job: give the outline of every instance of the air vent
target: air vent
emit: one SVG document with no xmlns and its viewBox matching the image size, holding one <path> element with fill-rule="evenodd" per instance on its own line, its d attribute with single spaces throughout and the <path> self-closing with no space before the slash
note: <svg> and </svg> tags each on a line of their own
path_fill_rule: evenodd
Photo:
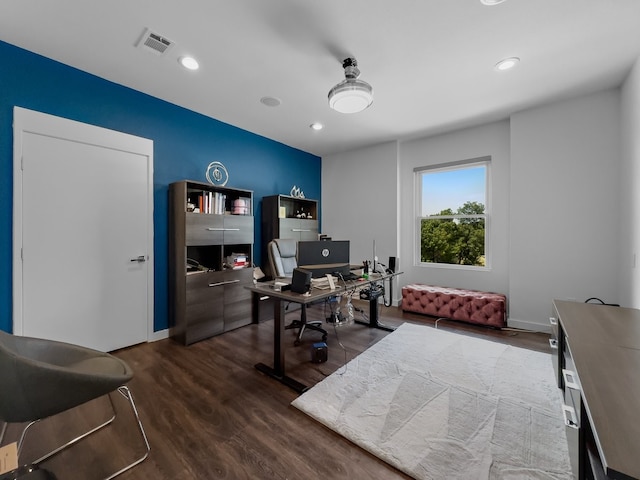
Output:
<svg viewBox="0 0 640 480">
<path fill-rule="evenodd" d="M 163 36 L 146 29 L 139 42 L 137 46 L 143 49 L 154 53 L 158 55 L 162 55 L 166 53 L 171 47 L 174 43 L 172 41 Z"/>
</svg>

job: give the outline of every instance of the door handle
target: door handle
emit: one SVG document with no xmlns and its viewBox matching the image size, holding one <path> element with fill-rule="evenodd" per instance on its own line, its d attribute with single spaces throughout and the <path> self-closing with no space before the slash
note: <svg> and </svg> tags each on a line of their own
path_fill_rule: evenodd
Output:
<svg viewBox="0 0 640 480">
<path fill-rule="evenodd" d="M 566 369 L 562 369 L 562 373 L 564 380 L 565 386 L 571 389 L 579 391 L 581 390 L 580 385 L 578 384 L 576 376 L 574 372 Z"/>
<path fill-rule="evenodd" d="M 578 418 L 576 412 L 574 408 L 563 404 L 562 408 L 563 412 L 564 421 L 566 426 L 573 429 L 579 429 L 580 427 Z"/>
<path fill-rule="evenodd" d="M 143 255 L 141 255 L 135 258 L 130 259 L 131 262 L 136 262 L 141 263 L 146 262 L 146 257 Z"/>
<path fill-rule="evenodd" d="M 215 283 L 211 283 L 207 286 L 212 287 L 216 287 L 231 284 L 238 283 L 241 281 L 238 279 L 234 279 L 236 280 L 231 280 L 223 281 Z"/>
</svg>

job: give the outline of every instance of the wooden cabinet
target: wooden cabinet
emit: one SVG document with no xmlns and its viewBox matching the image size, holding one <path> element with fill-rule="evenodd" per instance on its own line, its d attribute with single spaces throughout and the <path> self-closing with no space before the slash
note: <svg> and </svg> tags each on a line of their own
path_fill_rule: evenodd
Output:
<svg viewBox="0 0 640 480">
<path fill-rule="evenodd" d="M 263 196 L 262 203 L 262 253 L 263 265 L 268 265 L 267 246 L 270 241 L 276 238 L 290 238 L 299 241 L 317 240 L 319 231 L 318 213 L 318 202 L 314 200 L 294 197 L 286 195 Z"/>
<path fill-rule="evenodd" d="M 640 479 L 640 458 L 637 453 L 637 447 L 640 443 L 640 430 L 633 420 L 640 409 L 640 379 L 637 374 L 640 367 L 640 310 L 627 308 L 554 300 L 559 352 L 555 359 L 558 370 L 563 373 L 560 386 L 563 390 L 566 433 L 573 472 L 576 479 Z"/>
<path fill-rule="evenodd" d="M 251 191 L 214 186 L 205 183 L 190 181 L 182 181 L 171 184 L 169 190 L 169 313 L 173 323 L 173 337 L 186 345 L 251 323 L 251 293 L 243 287 L 253 283 L 253 250 L 254 236 L 253 195 Z"/>
</svg>

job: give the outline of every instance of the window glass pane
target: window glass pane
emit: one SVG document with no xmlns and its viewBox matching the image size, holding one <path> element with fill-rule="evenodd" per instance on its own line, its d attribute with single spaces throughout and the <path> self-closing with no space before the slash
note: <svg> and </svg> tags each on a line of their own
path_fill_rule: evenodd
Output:
<svg viewBox="0 0 640 480">
<path fill-rule="evenodd" d="M 432 263 L 486 267 L 486 207 L 487 187 L 486 183 L 488 163 L 486 163 L 418 171 L 421 190 L 419 202 L 420 227 L 420 263 Z"/>
<path fill-rule="evenodd" d="M 438 215 L 444 210 L 450 209 L 454 213 L 467 202 L 477 202 L 485 206 L 486 184 L 486 165 L 476 165 L 476 166 L 434 171 L 422 172 L 422 216 Z"/>
</svg>

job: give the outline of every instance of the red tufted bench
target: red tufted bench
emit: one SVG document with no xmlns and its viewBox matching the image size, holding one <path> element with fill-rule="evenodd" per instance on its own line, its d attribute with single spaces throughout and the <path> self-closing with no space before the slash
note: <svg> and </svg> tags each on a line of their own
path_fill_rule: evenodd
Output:
<svg viewBox="0 0 640 480">
<path fill-rule="evenodd" d="M 501 328 L 506 326 L 506 296 L 502 294 L 454 288 L 449 288 L 417 284 L 413 284 L 402 287 L 402 310 L 451 319 Z"/>
</svg>

